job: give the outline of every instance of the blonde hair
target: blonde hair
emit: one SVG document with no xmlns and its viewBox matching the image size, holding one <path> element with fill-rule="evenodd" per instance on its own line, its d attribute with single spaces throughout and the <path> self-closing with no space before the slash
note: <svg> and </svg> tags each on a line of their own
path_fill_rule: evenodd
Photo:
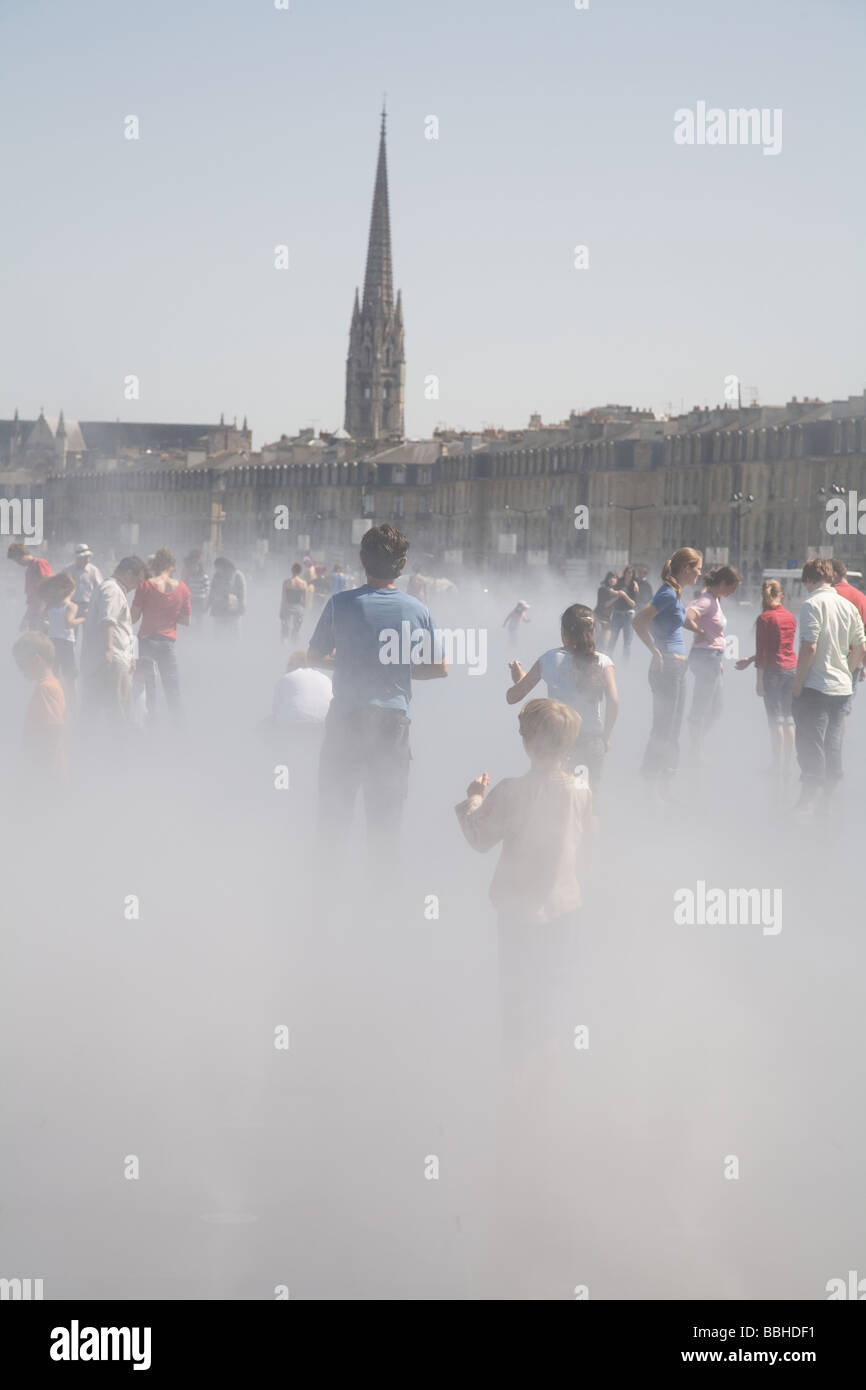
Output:
<svg viewBox="0 0 866 1390">
<path fill-rule="evenodd" d="M 560 701 L 548 699 L 536 699 L 528 702 L 521 710 L 519 716 L 519 729 L 527 751 L 545 757 L 561 759 L 572 749 L 580 732 L 581 716 L 569 706 Z"/>
<path fill-rule="evenodd" d="M 674 589 L 678 595 L 681 594 L 681 586 L 678 579 L 679 574 L 688 566 L 701 563 L 703 557 L 700 551 L 687 547 L 679 548 L 665 563 L 661 573 L 662 583 L 668 585 Z"/>
</svg>

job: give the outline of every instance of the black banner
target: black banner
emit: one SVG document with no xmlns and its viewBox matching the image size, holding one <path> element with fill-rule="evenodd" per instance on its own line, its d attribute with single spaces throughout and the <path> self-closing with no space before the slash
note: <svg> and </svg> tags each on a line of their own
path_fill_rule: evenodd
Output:
<svg viewBox="0 0 866 1390">
<path fill-rule="evenodd" d="M 0 1316 L 6 1365 L 13 1355 L 22 1370 L 59 1377 L 82 1372 L 90 1377 L 102 1369 L 159 1379 L 187 1371 L 221 1376 L 245 1372 L 271 1362 L 289 1369 L 300 1332 L 306 1336 L 319 1325 L 328 1338 L 319 1348 L 324 1370 L 371 1360 L 388 1362 L 402 1336 L 424 1336 L 423 1368 L 433 1369 L 441 1346 L 443 1373 L 454 1366 L 445 1335 L 450 1315 L 459 1324 L 477 1304 L 437 1315 L 437 1337 L 430 1339 L 429 1313 L 409 1302 L 401 1307 L 399 1333 L 391 1325 L 383 1341 L 375 1305 L 277 1300 L 273 1302 L 3 1302 Z M 546 1332 L 564 1340 L 547 1351 L 574 1357 L 575 1375 L 592 1360 L 596 1369 L 666 1373 L 676 1368 L 699 1370 L 707 1366 L 805 1366 L 825 1376 L 848 1365 L 863 1346 L 863 1312 L 823 1302 L 607 1302 L 576 1299 L 568 1320 L 545 1318 Z M 476 1354 L 488 1373 L 497 1363 L 512 1371 L 522 1352 L 513 1337 L 503 1338 L 499 1355 L 487 1321 L 490 1311 L 482 1314 L 485 1334 Z M 464 1338 L 480 1332 L 476 1322 L 462 1325 Z M 539 1351 L 535 1342 L 522 1353 L 534 1363 Z M 415 1370 L 400 1354 L 404 1373 Z"/>
</svg>

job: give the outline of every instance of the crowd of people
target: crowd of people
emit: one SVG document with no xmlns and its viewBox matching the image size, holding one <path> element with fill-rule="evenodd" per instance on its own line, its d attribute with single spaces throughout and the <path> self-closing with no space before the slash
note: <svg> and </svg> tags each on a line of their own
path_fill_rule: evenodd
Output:
<svg viewBox="0 0 866 1390">
<path fill-rule="evenodd" d="M 331 569 L 305 555 L 280 586 L 280 638 L 296 647 L 305 621 L 314 625 L 307 649 L 293 650 L 273 697 L 271 723 L 281 729 L 314 725 L 322 731 L 320 804 L 331 828 L 347 825 L 358 787 L 364 789 L 370 826 L 381 836 L 396 833 L 408 784 L 411 682 L 448 675 L 446 661 L 381 660 L 381 631 L 434 632 L 423 576 L 414 573 L 406 589 L 396 587 L 406 565 L 410 541 L 390 526 L 370 528 L 361 544 L 362 585 L 337 562 Z M 183 709 L 176 651 L 178 629 L 210 618 L 219 637 L 237 639 L 247 604 L 245 575 L 226 557 L 218 556 L 209 575 L 200 549 L 186 555 L 181 579 L 173 553 L 162 547 L 146 561 L 127 555 L 104 579 L 86 542 L 77 544 L 71 564 L 54 575 L 46 559 L 14 541 L 7 556 L 24 570 L 24 611 L 15 656 L 36 685 L 27 727 L 57 775 L 66 768 L 59 728 L 78 711 L 93 727 L 154 719 L 160 687 L 169 712 L 180 721 Z M 543 682 L 549 705 L 566 707 L 578 721 L 562 760 L 565 775 L 577 775 L 598 801 L 603 767 L 620 708 L 614 657 L 619 639 L 627 661 L 634 636 L 648 649 L 652 720 L 641 771 L 663 799 L 677 774 L 691 676 L 688 766 L 701 765 L 707 737 L 722 715 L 726 665 L 726 604 L 742 584 L 738 571 L 727 564 L 702 573 L 702 553 L 683 546 L 666 561 L 654 593 L 642 567 L 606 573 L 593 608 L 574 602 L 560 616 L 561 646 L 543 651 L 527 670 L 513 657 L 506 702 L 519 705 Z M 764 581 L 753 655 L 735 661 L 737 671 L 754 665 L 769 727 L 772 769 L 786 777 L 797 754 L 802 785 L 799 809 L 810 810 L 820 792 L 828 797 L 841 777 L 843 732 L 863 670 L 866 596 L 848 582 L 841 560 L 810 559 L 800 577 L 807 594 L 796 620 L 776 579 Z M 530 604 L 519 599 L 502 624 L 514 643 L 530 621 Z M 476 777 L 472 797 L 484 797 Z"/>
</svg>

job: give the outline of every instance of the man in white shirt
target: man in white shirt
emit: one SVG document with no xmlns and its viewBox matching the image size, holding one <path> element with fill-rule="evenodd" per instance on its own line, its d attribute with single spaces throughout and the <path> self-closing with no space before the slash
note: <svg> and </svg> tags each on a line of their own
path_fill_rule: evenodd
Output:
<svg viewBox="0 0 866 1390">
<path fill-rule="evenodd" d="M 806 563 L 802 572 L 802 581 L 810 596 L 802 603 L 798 623 L 800 644 L 793 691 L 793 708 L 796 730 L 796 749 L 801 771 L 802 788 L 799 808 L 810 808 L 821 790 L 827 795 L 843 776 L 841 755 L 845 713 L 853 687 L 852 675 L 866 659 L 866 636 L 862 619 L 856 607 L 836 592 L 831 561 L 814 559 Z"/>
<path fill-rule="evenodd" d="M 82 671 L 85 678 L 89 713 L 107 722 L 127 722 L 130 711 L 132 674 L 134 667 L 134 639 L 127 593 L 134 591 L 147 573 L 146 564 L 133 555 L 119 562 L 112 577 L 101 584 L 94 592 L 85 624 Z"/>
<path fill-rule="evenodd" d="M 78 608 L 78 616 L 86 617 L 89 606 L 95 592 L 103 582 L 103 576 L 93 562 L 92 551 L 87 543 L 82 542 L 76 545 L 74 551 L 75 559 L 65 570 L 76 580 L 76 588 L 71 598 Z"/>
</svg>

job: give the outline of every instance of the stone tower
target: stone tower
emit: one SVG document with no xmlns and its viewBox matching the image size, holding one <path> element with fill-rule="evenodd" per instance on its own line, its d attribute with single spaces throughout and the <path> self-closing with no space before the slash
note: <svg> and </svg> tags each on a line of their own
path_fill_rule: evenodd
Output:
<svg viewBox="0 0 866 1390">
<path fill-rule="evenodd" d="M 57 426 L 55 433 L 55 450 L 58 471 L 62 471 L 66 469 L 67 455 L 67 432 L 62 408 L 61 408 Z"/>
<path fill-rule="evenodd" d="M 356 287 L 347 363 L 345 429 L 355 440 L 400 440 L 404 437 L 405 366 L 403 319 L 401 295 L 394 301 L 386 153 L 386 114 L 382 111 L 379 151 L 367 254 L 363 303 Z"/>
</svg>

